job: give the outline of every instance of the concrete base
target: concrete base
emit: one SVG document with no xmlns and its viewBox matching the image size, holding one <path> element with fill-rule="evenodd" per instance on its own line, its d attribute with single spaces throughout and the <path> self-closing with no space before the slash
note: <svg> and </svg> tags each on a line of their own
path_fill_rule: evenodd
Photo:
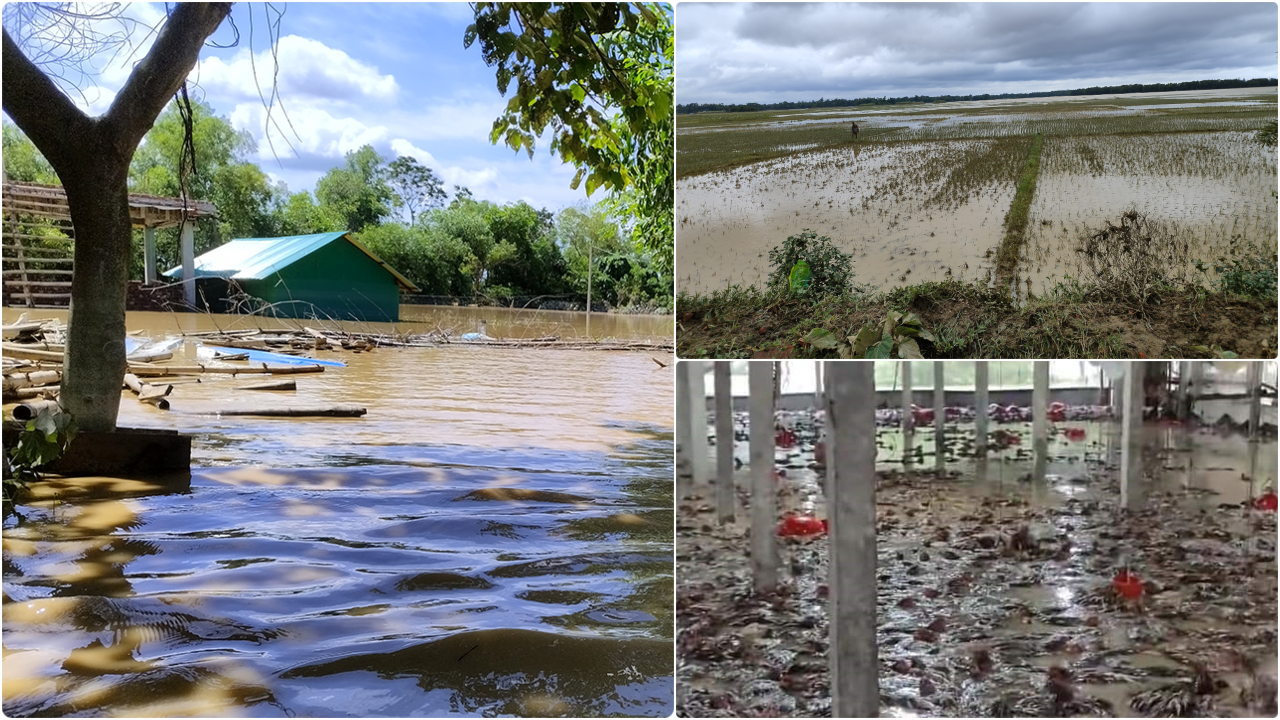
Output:
<svg viewBox="0 0 1280 720">
<path fill-rule="evenodd" d="M 177 473 L 189 473 L 191 461 L 191 438 L 172 430 L 119 428 L 113 433 L 79 432 L 62 457 L 46 468 L 47 472 L 69 477 L 84 476 L 107 476 L 121 478 L 132 478 Z"/>
</svg>

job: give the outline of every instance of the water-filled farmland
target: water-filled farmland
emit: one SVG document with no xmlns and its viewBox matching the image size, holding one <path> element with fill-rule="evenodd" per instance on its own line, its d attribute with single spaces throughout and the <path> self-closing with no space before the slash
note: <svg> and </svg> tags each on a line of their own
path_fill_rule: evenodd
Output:
<svg viewBox="0 0 1280 720">
<path fill-rule="evenodd" d="M 1081 279 L 1078 239 L 1133 208 L 1167 224 L 1187 246 L 1176 272 L 1212 281 L 1211 261 L 1253 245 L 1273 257 L 1276 250 L 1276 151 L 1253 142 L 1254 133 L 1276 117 L 1276 90 L 1250 89 L 902 106 L 871 110 L 837 110 L 681 115 L 677 126 L 678 288 L 682 293 L 705 294 L 732 285 L 761 286 L 769 271 L 766 251 L 805 228 L 827 236 L 852 257 L 856 280 L 882 290 L 947 277 L 994 282 L 997 257 L 1008 234 L 1004 221 L 1036 133 L 1044 139 L 1024 243 L 1005 248 L 1013 259 L 1000 281 L 1039 295 L 1069 276 Z M 851 138 L 851 121 L 859 123 L 858 139 Z"/>
</svg>

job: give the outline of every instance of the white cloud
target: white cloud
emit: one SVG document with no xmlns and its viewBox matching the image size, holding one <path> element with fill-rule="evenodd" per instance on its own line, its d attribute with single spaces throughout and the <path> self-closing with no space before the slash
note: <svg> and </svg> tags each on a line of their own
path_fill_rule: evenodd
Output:
<svg viewBox="0 0 1280 720">
<path fill-rule="evenodd" d="M 393 75 L 380 73 L 377 68 L 353 58 L 341 50 L 331 48 L 318 41 L 290 34 L 280 39 L 276 49 L 279 62 L 278 93 L 288 101 L 319 100 L 345 102 L 368 101 L 394 101 L 399 87 Z M 208 93 L 240 100 L 259 99 L 254 80 L 265 96 L 269 94 L 276 63 L 267 49 L 253 54 L 246 48 L 240 50 L 228 61 L 215 56 L 202 59 L 192 74 Z"/>
<path fill-rule="evenodd" d="M 271 112 L 270 143 L 265 139 L 267 112 L 259 100 L 238 103 L 230 116 L 231 124 L 238 129 L 248 130 L 258 141 L 258 157 L 264 161 L 274 160 L 272 146 L 283 161 L 291 146 L 299 155 L 308 155 L 326 158 L 341 158 L 348 152 L 367 144 L 386 147 L 390 139 L 386 127 L 368 125 L 353 117 L 336 117 L 325 109 L 303 104 L 287 104 L 288 120 L 278 107 Z"/>
</svg>

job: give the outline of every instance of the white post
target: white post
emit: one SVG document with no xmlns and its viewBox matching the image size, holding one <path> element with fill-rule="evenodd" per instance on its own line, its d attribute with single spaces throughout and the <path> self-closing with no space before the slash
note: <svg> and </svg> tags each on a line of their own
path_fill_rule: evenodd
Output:
<svg viewBox="0 0 1280 720">
<path fill-rule="evenodd" d="M 1191 361 L 1183 360 L 1178 362 L 1179 372 L 1179 379 L 1177 393 L 1177 418 L 1184 421 L 1189 418 L 1189 390 L 1191 383 L 1191 370 L 1190 372 Z"/>
<path fill-rule="evenodd" d="M 586 325 L 585 334 L 590 338 L 591 297 L 592 289 L 593 253 L 593 244 L 589 243 L 588 283 L 586 309 Z"/>
<path fill-rule="evenodd" d="M 1127 509 L 1131 508 L 1141 471 L 1141 433 L 1144 402 L 1144 363 L 1131 361 L 1127 363 L 1124 381 L 1124 407 L 1121 434 L 1121 466 L 1120 499 L 1121 507 Z"/>
<path fill-rule="evenodd" d="M 157 280 L 156 255 L 156 249 L 155 228 L 149 226 L 144 228 L 144 282 L 149 285 Z"/>
<path fill-rule="evenodd" d="M 935 417 L 935 455 L 937 470 L 942 471 L 945 467 L 945 385 L 943 361 L 934 360 L 933 365 L 934 385 L 932 395 Z"/>
<path fill-rule="evenodd" d="M 1250 403 L 1248 439 L 1252 443 L 1259 443 L 1259 428 L 1261 417 L 1261 378 L 1262 364 L 1258 362 L 1250 362 L 1247 366 L 1247 381 L 1250 397 Z"/>
<path fill-rule="evenodd" d="M 693 435 L 692 418 L 689 408 L 692 401 L 688 379 L 690 367 L 690 361 L 679 361 L 676 365 L 676 419 L 678 456 L 677 469 L 677 502 L 690 495 L 685 472 L 692 472 L 688 467 L 691 462 L 690 456 L 693 446 L 692 439 Z"/>
<path fill-rule="evenodd" d="M 989 393 L 989 370 L 987 361 L 975 361 L 975 448 L 979 458 L 985 457 L 987 444 Z"/>
<path fill-rule="evenodd" d="M 830 583 L 831 593 L 829 643 L 833 717 L 877 717 L 879 709 L 877 630 L 875 459 L 875 397 L 873 363 L 842 362 L 832 365 L 828 412 L 833 448 L 830 489 Z"/>
<path fill-rule="evenodd" d="M 186 221 L 181 228 L 181 251 L 183 267 L 184 298 L 190 307 L 196 307 L 196 296 L 194 242 L 194 221 Z"/>
<path fill-rule="evenodd" d="M 696 489 L 709 483 L 710 469 L 710 461 L 707 444 L 707 428 L 706 364 L 702 361 L 688 361 L 689 385 L 691 438 L 690 455 L 693 485 Z"/>
<path fill-rule="evenodd" d="M 1035 361 L 1033 368 L 1033 400 L 1032 404 L 1034 463 L 1033 476 L 1037 482 L 1043 480 L 1047 465 L 1048 443 L 1048 420 L 1047 416 L 1050 370 L 1049 361 Z"/>
<path fill-rule="evenodd" d="M 721 524 L 733 522 L 735 517 L 734 450 L 735 446 L 731 388 L 731 370 L 729 361 L 716 361 L 714 368 L 715 419 L 718 469 L 716 479 L 716 503 L 718 519 Z"/>
<path fill-rule="evenodd" d="M 778 551 L 774 540 L 775 524 L 777 520 L 777 502 L 774 475 L 775 449 L 772 362 L 751 362 L 749 366 L 749 411 L 751 494 L 751 556 L 755 589 L 758 594 L 771 594 L 776 587 L 778 567 Z"/>
<path fill-rule="evenodd" d="M 911 453 L 914 428 L 914 418 L 912 412 L 912 404 L 913 396 L 912 389 L 911 366 L 910 361 L 899 361 L 902 375 L 902 394 L 900 426 L 903 438 L 903 446 L 904 469 L 910 466 Z"/>
</svg>

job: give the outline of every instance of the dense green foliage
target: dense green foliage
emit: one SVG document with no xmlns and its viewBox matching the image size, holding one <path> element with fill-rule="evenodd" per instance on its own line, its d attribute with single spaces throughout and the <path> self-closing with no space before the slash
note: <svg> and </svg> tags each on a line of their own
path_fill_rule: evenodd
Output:
<svg viewBox="0 0 1280 720">
<path fill-rule="evenodd" d="M 627 228 L 637 246 L 646 249 L 661 272 L 672 270 L 674 245 L 673 70 L 674 37 L 669 6 L 657 4 L 597 3 L 479 3 L 475 4 L 475 22 L 465 32 L 466 47 L 478 40 L 485 62 L 496 69 L 498 90 L 505 96 L 515 83 L 507 108 L 494 122 L 490 140 L 533 154 L 535 139 L 545 131 L 551 133 L 551 151 L 579 168 L 571 187 L 585 181 L 588 197 L 600 186 L 614 193 L 608 202 L 618 216 L 628 218 Z"/>
<path fill-rule="evenodd" d="M 507 302 L 536 297 L 583 302 L 587 292 L 588 256 L 591 260 L 593 303 L 616 307 L 671 308 L 671 275 L 628 235 L 629 224 L 616 219 L 617 206 L 611 203 L 566 208 L 557 215 L 521 202 L 503 205 L 475 198 L 468 189 L 458 187 L 450 204 L 442 207 L 446 194 L 439 176 L 410 156 L 388 161 L 368 145 L 347 154 L 343 165 L 330 169 L 317 183 L 315 196 L 308 192 L 290 193 L 283 184 L 273 182 L 248 158 L 254 147 L 251 137 L 238 131 L 206 105 L 193 104 L 197 172 L 187 185 L 190 197 L 212 201 L 219 209 L 219 220 L 198 223 L 195 252 L 202 253 L 234 238 L 284 236 L 344 230 L 418 286 L 422 294 Z M 177 170 L 182 141 L 182 123 L 174 107 L 162 115 L 136 155 L 131 170 L 131 191 L 166 196 L 180 195 Z M 57 183 L 56 176 L 20 129 L 4 124 L 4 168 L 9 177 L 21 181 Z M 162 271 L 180 263 L 178 230 L 157 230 L 158 267 Z M 134 244 L 133 277 L 143 276 L 143 232 L 137 230 Z M 407 208 L 411 223 L 394 209 Z"/>
<path fill-rule="evenodd" d="M 747 112 L 774 110 L 904 104 L 911 103 L 937 103 L 1005 99 L 1112 94 L 1129 94 L 1197 90 L 1230 89 L 1253 87 L 1277 87 L 1277 78 L 1257 78 L 1249 80 L 1234 79 L 1189 81 L 1177 83 L 1129 84 L 1114 86 L 1094 86 L 1086 88 L 1025 93 L 982 94 L 927 96 L 921 95 L 890 98 L 886 96 L 878 98 L 870 97 L 854 99 L 821 99 L 814 101 L 795 101 L 791 102 L 730 104 L 714 103 L 691 103 L 677 106 L 677 114 L 689 114 L 703 112 Z"/>
<path fill-rule="evenodd" d="M 854 274 L 851 269 L 852 257 L 833 246 L 831 238 L 824 236 L 819 237 L 815 232 L 805 229 L 801 233 L 789 237 L 782 243 L 768 252 L 771 270 L 768 280 L 769 288 L 789 288 L 790 275 L 794 266 L 802 260 L 808 264 L 810 276 L 807 293 L 818 296 L 830 293 L 839 293 L 847 291 Z"/>
</svg>

